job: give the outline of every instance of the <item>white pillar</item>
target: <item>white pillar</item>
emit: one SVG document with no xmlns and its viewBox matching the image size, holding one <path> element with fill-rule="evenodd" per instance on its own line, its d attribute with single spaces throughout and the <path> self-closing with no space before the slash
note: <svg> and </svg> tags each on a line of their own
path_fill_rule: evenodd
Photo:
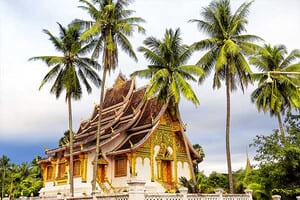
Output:
<svg viewBox="0 0 300 200">
<path fill-rule="evenodd" d="M 217 193 L 219 196 L 219 200 L 223 200 L 223 192 L 224 192 L 222 188 L 218 188 L 214 190 L 216 195 Z"/>
<path fill-rule="evenodd" d="M 187 196 L 188 192 L 188 189 L 185 187 L 180 187 L 179 190 L 180 194 L 184 195 L 183 196 L 183 199 L 181 200 L 188 200 Z"/>
<path fill-rule="evenodd" d="M 129 186 L 129 193 L 128 191 L 129 196 L 129 200 L 144 200 L 145 198 L 145 186 L 146 182 L 143 180 L 137 179 L 135 176 L 127 181 L 127 183 Z"/>
<path fill-rule="evenodd" d="M 272 200 L 280 200 L 281 198 L 281 196 L 279 195 L 272 195 Z"/>
<path fill-rule="evenodd" d="M 251 200 L 252 200 L 252 196 L 253 190 L 249 189 L 245 189 L 247 190 L 244 190 L 245 194 L 249 195 L 250 199 Z"/>
</svg>

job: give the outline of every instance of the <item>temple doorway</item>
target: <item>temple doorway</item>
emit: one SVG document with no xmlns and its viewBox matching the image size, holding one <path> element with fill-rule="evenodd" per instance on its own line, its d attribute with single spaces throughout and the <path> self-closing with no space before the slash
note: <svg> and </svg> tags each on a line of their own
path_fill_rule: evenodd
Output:
<svg viewBox="0 0 300 200">
<path fill-rule="evenodd" d="M 162 160 L 162 169 L 161 167 L 162 173 L 161 171 L 162 177 L 162 181 L 166 183 L 171 184 L 172 182 L 172 168 L 171 161 L 169 160 Z"/>
<path fill-rule="evenodd" d="M 97 174 L 98 178 L 97 176 L 98 182 L 102 183 L 105 182 L 105 170 L 106 172 L 105 168 L 105 164 L 98 164 L 97 170 Z"/>
</svg>

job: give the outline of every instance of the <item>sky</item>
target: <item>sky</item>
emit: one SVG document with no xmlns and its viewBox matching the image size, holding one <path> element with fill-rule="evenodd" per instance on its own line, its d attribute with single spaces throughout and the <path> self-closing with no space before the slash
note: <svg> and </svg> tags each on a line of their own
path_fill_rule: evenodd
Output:
<svg viewBox="0 0 300 200">
<path fill-rule="evenodd" d="M 37 155 L 44 156 L 44 147 L 53 148 L 57 146 L 59 139 L 68 127 L 68 119 L 67 106 L 63 96 L 59 100 L 49 93 L 49 86 L 44 87 L 40 92 L 38 88 L 42 79 L 49 69 L 43 63 L 27 61 L 30 57 L 42 55 L 58 55 L 42 29 L 49 29 L 53 34 L 58 35 L 57 21 L 65 26 L 75 18 L 84 19 L 89 19 L 87 14 L 77 7 L 81 4 L 76 0 L 25 0 L 0 0 L 0 156 L 7 155 L 12 161 L 17 163 L 30 161 Z M 212 171 L 227 172 L 225 145 L 226 99 L 224 86 L 218 90 L 213 90 L 211 76 L 202 85 L 192 84 L 202 105 L 197 107 L 183 99 L 180 104 L 180 109 L 183 121 L 187 124 L 187 136 L 193 144 L 198 143 L 204 148 L 205 156 L 204 160 L 200 165 L 200 170 L 208 174 Z M 134 34 L 130 40 L 135 50 L 142 45 L 143 40 L 149 36 L 162 38 L 166 28 L 176 28 L 180 27 L 184 44 L 188 45 L 208 37 L 197 29 L 196 24 L 188 23 L 188 19 L 199 18 L 201 8 L 208 5 L 210 1 L 204 0 L 137 0 L 128 7 L 136 11 L 135 15 L 145 19 L 146 34 Z M 300 0 L 256 0 L 250 8 L 248 20 L 247 33 L 257 35 L 265 39 L 265 43 L 286 45 L 289 51 L 300 47 Z M 255 149 L 247 147 L 257 134 L 270 134 L 272 130 L 278 127 L 276 118 L 270 118 L 269 114 L 258 113 L 256 107 L 250 102 L 250 95 L 256 85 L 248 87 L 244 94 L 239 90 L 232 94 L 231 127 L 231 149 L 233 170 L 237 170 L 246 166 L 246 151 L 248 151 L 252 163 Z M 89 118 L 92 113 L 94 104 L 99 98 L 99 89 L 95 88 L 90 96 L 86 92 L 82 99 L 73 103 L 74 130 L 78 129 L 81 120 Z M 116 77 L 120 72 L 128 76 L 136 70 L 145 68 L 148 64 L 141 53 L 137 52 L 138 63 L 131 59 L 121 51 L 119 59 L 119 67 L 108 79 L 108 87 L 112 85 Z M 195 52 L 187 64 L 194 64 L 205 52 Z M 232 0 L 232 9 L 236 9 L 245 0 Z M 146 84 L 147 80 L 138 79 L 137 83 L 140 87 Z M 253 72 L 257 70 L 252 66 Z"/>
</svg>

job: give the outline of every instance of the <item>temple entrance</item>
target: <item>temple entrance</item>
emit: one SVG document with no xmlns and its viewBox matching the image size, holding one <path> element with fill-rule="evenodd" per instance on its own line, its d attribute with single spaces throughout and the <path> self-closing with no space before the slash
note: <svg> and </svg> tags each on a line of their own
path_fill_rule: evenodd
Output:
<svg viewBox="0 0 300 200">
<path fill-rule="evenodd" d="M 171 184 L 172 182 L 172 168 L 171 161 L 169 160 L 162 160 L 162 169 L 161 167 L 162 173 L 161 171 L 162 177 L 162 181 L 166 183 Z"/>
<path fill-rule="evenodd" d="M 98 164 L 97 171 L 97 178 L 98 182 L 102 183 L 105 182 L 105 170 L 106 172 L 105 168 L 105 164 Z"/>
</svg>

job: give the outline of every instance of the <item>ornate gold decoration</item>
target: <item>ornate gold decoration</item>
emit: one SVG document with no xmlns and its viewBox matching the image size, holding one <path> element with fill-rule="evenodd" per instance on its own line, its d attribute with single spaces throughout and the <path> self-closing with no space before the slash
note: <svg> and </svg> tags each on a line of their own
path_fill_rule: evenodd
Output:
<svg viewBox="0 0 300 200">
<path fill-rule="evenodd" d="M 166 145 L 163 143 L 162 143 L 160 147 L 159 153 L 157 154 L 156 159 L 157 160 L 173 160 L 173 158 L 168 150 Z"/>
<path fill-rule="evenodd" d="M 108 165 L 108 161 L 102 157 L 99 159 L 98 160 L 98 165 L 101 164 Z"/>
<path fill-rule="evenodd" d="M 113 87 L 117 89 L 121 88 L 122 86 L 125 82 L 123 78 L 122 79 L 121 75 L 119 75 L 115 82 Z"/>
</svg>

